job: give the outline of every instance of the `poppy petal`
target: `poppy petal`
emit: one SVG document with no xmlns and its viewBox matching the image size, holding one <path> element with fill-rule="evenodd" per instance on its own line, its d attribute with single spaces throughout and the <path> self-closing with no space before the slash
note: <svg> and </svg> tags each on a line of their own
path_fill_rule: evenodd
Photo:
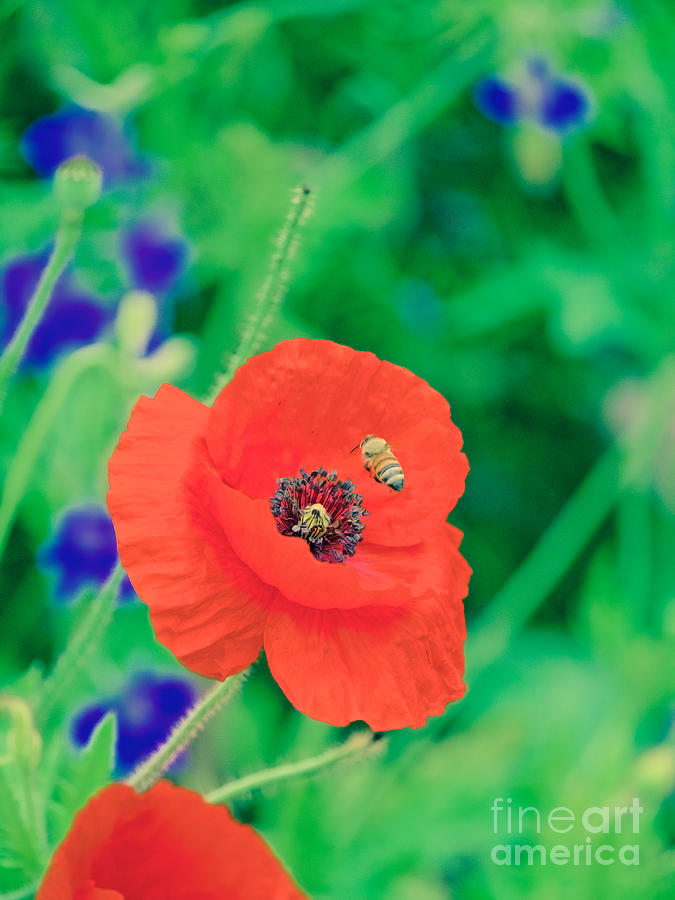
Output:
<svg viewBox="0 0 675 900">
<path fill-rule="evenodd" d="M 467 593 L 470 568 L 457 549 L 457 531 L 448 529 L 442 538 L 448 564 L 445 597 L 429 596 L 397 609 L 367 608 L 356 610 L 313 610 L 287 603 L 268 618 L 265 634 L 265 648 L 271 673 L 294 706 L 311 717 L 339 727 L 356 720 L 364 720 L 375 730 L 423 726 L 429 716 L 441 714 L 449 702 L 463 696 L 465 688 L 462 678 L 464 665 L 462 645 L 465 633 L 462 599 Z"/>
<path fill-rule="evenodd" d="M 398 606 L 420 596 L 439 590 L 438 585 L 442 584 L 446 565 L 438 543 L 430 539 L 405 547 L 389 547 L 377 545 L 365 539 L 357 545 L 355 554 L 341 563 L 329 563 L 317 560 L 303 539 L 280 534 L 266 501 L 252 499 L 222 483 L 219 490 L 221 521 L 229 543 L 239 558 L 267 584 L 272 586 L 294 603 L 318 609 L 352 609 L 365 606 Z M 371 519 L 366 519 L 366 535 Z"/>
<path fill-rule="evenodd" d="M 241 563 L 225 540 L 214 511 L 212 486 L 208 478 L 217 479 L 209 463 L 199 455 L 200 439 L 209 409 L 173 386 L 164 385 L 153 400 L 143 396 L 134 407 L 128 427 L 110 461 L 108 504 L 114 522 L 121 560 L 139 597 L 148 605 L 157 638 L 194 672 L 222 679 L 250 664 L 260 651 L 267 602 L 274 592 Z"/>
<path fill-rule="evenodd" d="M 461 449 L 461 434 L 451 420 L 448 402 L 422 379 L 402 367 L 380 360 L 372 353 L 359 351 L 328 341 L 299 338 L 280 342 L 271 351 L 257 355 L 240 368 L 215 401 L 207 423 L 207 443 L 211 457 L 223 481 L 254 499 L 269 499 L 276 489 L 276 479 L 323 467 L 353 481 L 371 516 L 368 525 L 368 540 L 388 545 L 409 545 L 421 541 L 423 527 L 430 521 L 442 522 L 463 492 L 468 463 Z M 404 470 L 406 482 L 400 493 L 376 482 L 364 468 L 358 445 L 368 433 L 381 436 L 390 444 Z"/>
<path fill-rule="evenodd" d="M 94 884 L 88 885 L 79 890 L 75 900 L 125 900 L 122 894 L 116 891 L 98 888 Z"/>
<path fill-rule="evenodd" d="M 37 895 L 37 900 L 110 900 L 118 894 L 127 898 L 142 897 L 146 900 L 195 900 L 220 900 L 224 897 L 252 900 L 263 897 L 273 900 L 299 900 L 304 897 L 267 846 L 251 827 L 237 822 L 224 807 L 208 805 L 197 793 L 160 781 L 149 792 L 139 795 L 130 787 L 120 784 L 109 785 L 97 794 L 77 815 L 66 838 L 56 851 Z"/>
</svg>

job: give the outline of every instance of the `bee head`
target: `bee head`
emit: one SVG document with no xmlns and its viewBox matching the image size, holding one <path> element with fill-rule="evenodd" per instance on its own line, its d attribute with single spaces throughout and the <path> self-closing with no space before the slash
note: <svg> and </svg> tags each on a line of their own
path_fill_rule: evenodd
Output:
<svg viewBox="0 0 675 900">
<path fill-rule="evenodd" d="M 385 439 L 369 433 L 363 440 L 360 445 L 363 453 L 367 456 L 383 453 L 387 451 L 389 447 Z"/>
</svg>

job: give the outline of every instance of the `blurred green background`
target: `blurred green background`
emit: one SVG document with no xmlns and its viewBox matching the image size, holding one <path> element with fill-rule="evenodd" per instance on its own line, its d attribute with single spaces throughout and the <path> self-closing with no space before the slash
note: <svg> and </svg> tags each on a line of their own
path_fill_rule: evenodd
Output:
<svg viewBox="0 0 675 900">
<path fill-rule="evenodd" d="M 46 183 L 20 156 L 20 136 L 31 123 L 70 102 L 124 118 L 152 176 L 112 187 L 88 214 L 74 267 L 79 281 L 113 307 L 126 289 L 116 246 L 121 227 L 149 215 L 171 222 L 190 245 L 190 265 L 173 299 L 172 330 L 187 339 L 153 364 L 133 356 L 118 333 L 93 361 L 72 371 L 63 356 L 46 371 L 19 372 L 5 405 L 0 436 L 0 469 L 7 474 L 36 408 L 44 427 L 26 476 L 1 564 L 0 679 L 9 686 L 33 660 L 51 666 L 83 606 L 55 604 L 50 580 L 34 562 L 60 514 L 71 505 L 104 499 L 107 459 L 136 397 L 168 379 L 200 397 L 236 342 L 262 280 L 293 186 L 304 181 L 315 193 L 315 213 L 304 230 L 289 295 L 265 342 L 296 335 L 327 337 L 409 367 L 449 398 L 471 466 L 467 490 L 450 519 L 466 533 L 462 548 L 474 571 L 468 600 L 467 697 L 422 730 L 393 733 L 379 758 L 237 800 L 235 813 L 259 828 L 312 897 L 408 900 L 503 898 L 667 898 L 675 891 L 674 690 L 675 324 L 675 8 L 665 0 L 613 4 L 589 0 L 418 0 L 414 3 L 317 0 L 221 5 L 205 1 L 5 0 L 0 5 L 0 263 L 42 249 L 53 237 L 57 214 Z M 242 693 L 198 740 L 179 781 L 201 791 L 260 767 L 317 752 L 342 737 L 339 730 L 306 719 L 290 707 L 260 661 Z M 495 866 L 489 851 L 510 836 L 494 833 L 491 806 L 497 796 L 543 810 L 641 803 L 640 866 Z M 562 135 L 527 120 L 505 128 L 481 115 L 473 95 L 480 79 L 498 73 L 516 81 L 533 52 L 584 86 L 592 105 L 586 121 Z M 134 669 L 182 670 L 155 642 L 142 603 L 119 607 L 100 652 L 88 659 L 49 740 L 69 755 L 68 719 L 86 702 L 119 689 Z M 17 886 L 0 866 L 0 890 Z M 527 840 L 560 843 L 550 831 Z"/>
</svg>

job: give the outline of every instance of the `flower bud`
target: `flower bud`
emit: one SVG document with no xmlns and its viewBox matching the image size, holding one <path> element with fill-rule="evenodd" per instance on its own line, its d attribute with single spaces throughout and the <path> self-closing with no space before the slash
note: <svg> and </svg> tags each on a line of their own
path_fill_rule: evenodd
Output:
<svg viewBox="0 0 675 900">
<path fill-rule="evenodd" d="M 32 713 L 27 703 L 22 698 L 6 695 L 0 698 L 0 719 L 3 723 L 2 735 L 3 739 L 0 748 L 0 764 L 18 760 L 29 769 L 33 769 L 37 766 L 41 756 L 42 746 L 41 738 L 33 723 Z"/>
<path fill-rule="evenodd" d="M 146 291 L 135 290 L 127 293 L 120 302 L 115 324 L 115 331 L 120 345 L 125 352 L 132 356 L 140 356 L 144 353 L 157 322 L 157 306 L 154 297 Z"/>
<path fill-rule="evenodd" d="M 517 129 L 513 134 L 511 147 L 513 159 L 519 174 L 524 181 L 536 188 L 545 187 L 553 182 L 558 174 L 562 160 L 561 142 L 557 134 L 534 125 L 525 124 Z"/>
<path fill-rule="evenodd" d="M 53 181 L 53 191 L 60 205 L 65 209 L 82 211 L 97 202 L 101 194 L 103 175 L 101 168 L 86 155 L 77 155 L 61 163 L 56 170 Z"/>
<path fill-rule="evenodd" d="M 197 355 L 197 348 L 194 342 L 186 337 L 178 336 L 166 340 L 154 353 L 137 361 L 136 370 L 142 377 L 157 381 L 169 381 L 183 376 L 192 371 Z"/>
<path fill-rule="evenodd" d="M 649 789 L 661 794 L 670 793 L 675 785 L 675 750 L 666 744 L 661 744 L 647 750 L 638 757 L 636 764 L 636 772 L 641 790 Z"/>
</svg>

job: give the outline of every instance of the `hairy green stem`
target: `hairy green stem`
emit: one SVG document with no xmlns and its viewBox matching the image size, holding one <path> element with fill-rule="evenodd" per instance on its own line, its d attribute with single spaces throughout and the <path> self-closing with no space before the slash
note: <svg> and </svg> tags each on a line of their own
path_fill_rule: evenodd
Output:
<svg viewBox="0 0 675 900">
<path fill-rule="evenodd" d="M 67 209 L 62 214 L 51 255 L 28 304 L 22 320 L 12 338 L 0 358 L 0 407 L 4 400 L 9 380 L 22 359 L 31 337 L 45 310 L 55 285 L 73 253 L 81 234 L 83 215 L 79 210 Z"/>
<path fill-rule="evenodd" d="M 275 249 L 270 260 L 268 273 L 257 297 L 254 309 L 244 329 L 238 348 L 230 359 L 225 373 L 216 379 L 215 386 L 206 402 L 210 405 L 223 387 L 230 381 L 237 368 L 260 349 L 272 320 L 288 289 L 289 277 L 288 266 L 297 249 L 299 231 L 309 215 L 311 193 L 309 188 L 303 186 L 295 189 L 285 222 L 275 242 Z"/>
<path fill-rule="evenodd" d="M 34 467 L 45 444 L 49 431 L 60 414 L 74 384 L 87 369 L 98 366 L 108 368 L 113 366 L 112 350 L 102 345 L 98 344 L 81 348 L 65 358 L 55 372 L 37 406 L 11 460 L 4 480 L 0 506 L 0 559 L 3 554 L 18 507 L 26 492 Z"/>
<path fill-rule="evenodd" d="M 287 267 L 297 252 L 299 231 L 306 221 L 311 211 L 310 200 L 310 188 L 303 186 L 295 189 L 285 223 L 276 240 L 276 249 L 271 258 L 268 275 L 261 289 L 258 307 L 258 322 L 252 322 L 253 328 L 248 347 L 242 347 L 245 359 L 259 351 L 276 312 L 287 293 L 290 275 Z"/>
<path fill-rule="evenodd" d="M 381 750 L 384 742 L 374 742 L 372 733 L 363 731 L 352 735 L 347 741 L 316 756 L 299 761 L 288 763 L 253 773 L 228 783 L 204 796 L 208 803 L 222 803 L 237 795 L 297 777 L 311 775 L 339 762 L 348 759 L 356 760 Z"/>
<path fill-rule="evenodd" d="M 36 719 L 46 722 L 61 696 L 69 685 L 77 670 L 81 667 L 88 656 L 92 653 L 103 634 L 114 612 L 118 590 L 125 572 L 119 562 L 105 584 L 84 613 L 79 623 L 71 635 L 64 651 L 58 659 L 52 672 L 45 682 L 36 712 Z"/>
<path fill-rule="evenodd" d="M 191 742 L 207 723 L 231 698 L 241 686 L 247 675 L 247 671 L 230 677 L 222 682 L 217 682 L 213 688 L 200 698 L 183 719 L 179 721 L 165 742 L 129 776 L 126 783 L 140 792 L 150 788 L 161 776 L 178 756 Z"/>
</svg>

